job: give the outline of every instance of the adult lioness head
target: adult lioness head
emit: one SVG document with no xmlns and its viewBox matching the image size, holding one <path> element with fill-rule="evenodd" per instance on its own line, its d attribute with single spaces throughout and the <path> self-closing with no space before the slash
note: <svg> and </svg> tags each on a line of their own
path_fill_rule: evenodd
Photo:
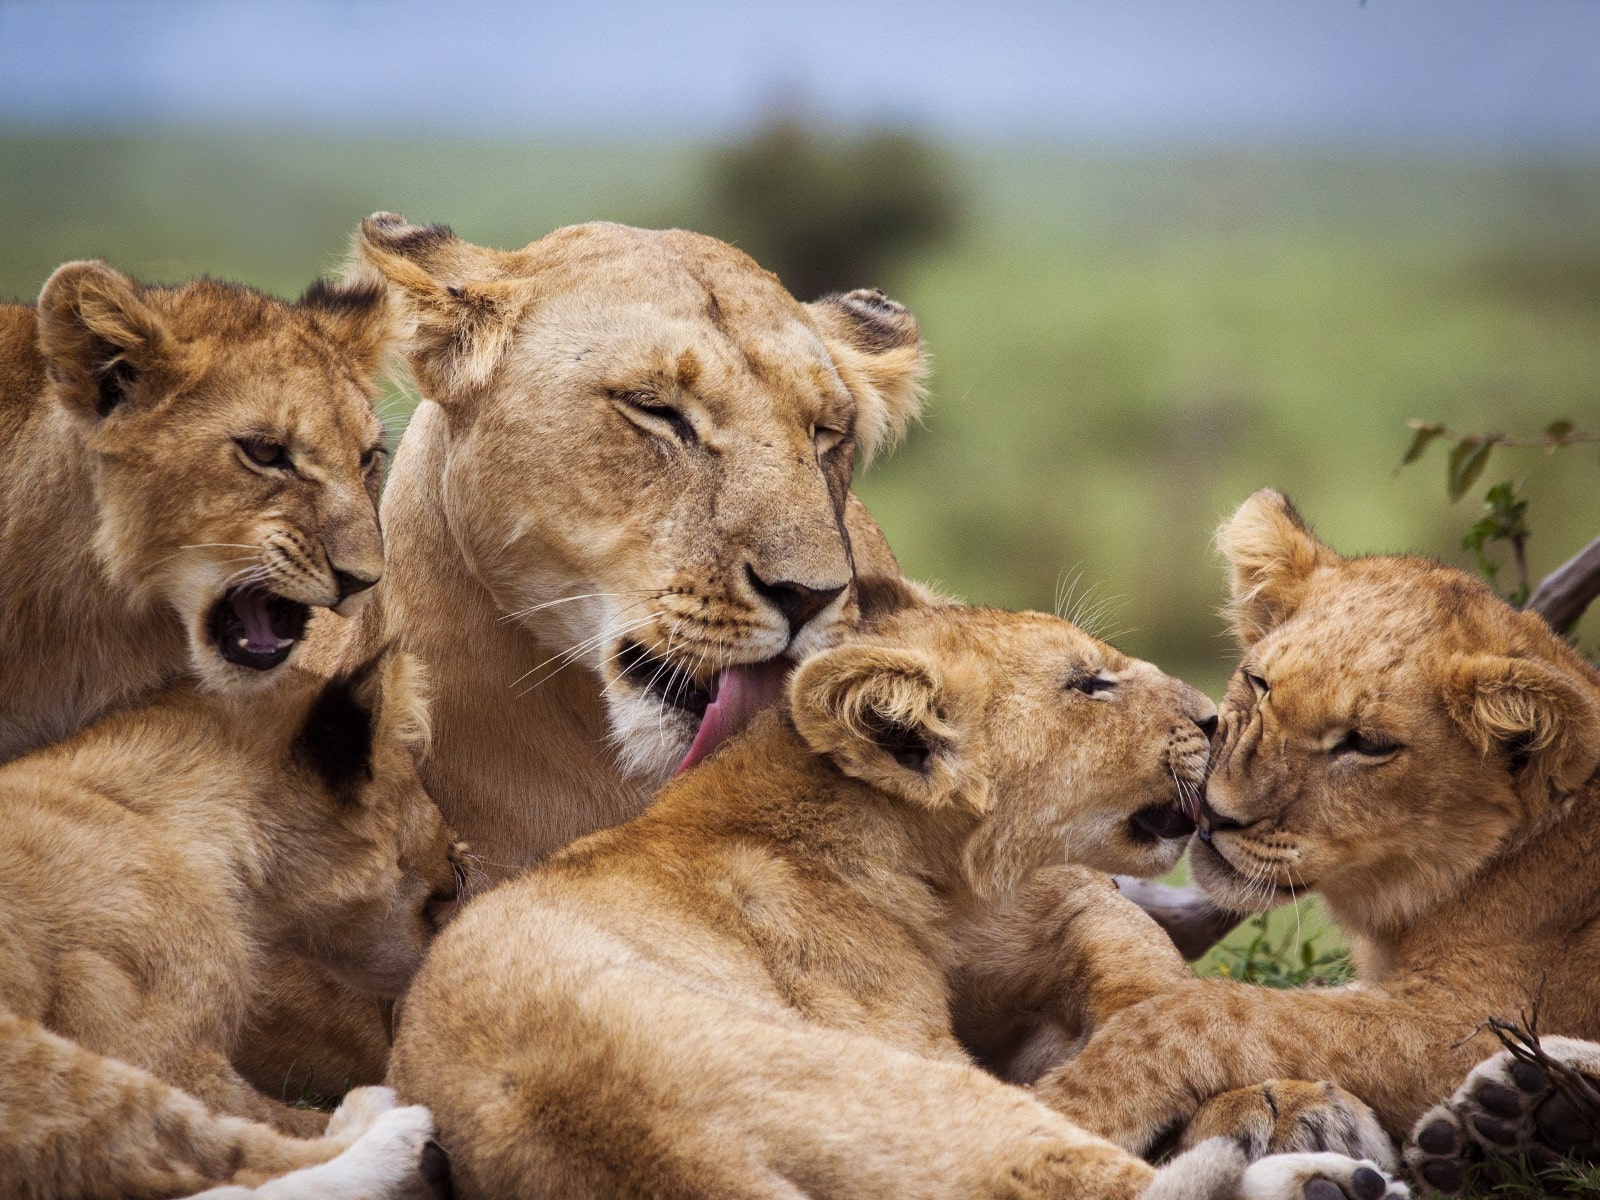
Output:
<svg viewBox="0 0 1600 1200">
<path fill-rule="evenodd" d="M 788 662 L 822 646 L 857 612 L 853 548 L 846 530 L 855 462 L 895 439 L 917 411 L 923 362 L 916 323 L 905 309 L 873 291 L 851 292 L 802 305 L 741 252 L 706 236 L 595 224 L 560 230 L 517 251 L 499 251 L 466 244 L 443 226 L 416 227 L 388 213 L 365 220 L 357 236 L 356 276 L 383 280 L 410 318 L 407 357 L 424 394 L 441 408 L 448 444 L 435 497 L 467 569 L 503 615 L 532 633 L 548 656 L 517 685 L 527 691 L 572 662 L 598 675 L 624 771 L 649 781 L 701 756 L 754 708 L 777 695 Z"/>
<path fill-rule="evenodd" d="M 908 608 L 874 623 L 870 632 L 808 659 L 796 672 L 789 688 L 794 725 L 814 751 L 829 756 L 843 772 L 918 806 L 948 813 L 965 829 L 962 859 L 967 880 L 979 894 L 1004 894 L 1033 869 L 1067 860 L 1098 869 L 1153 877 L 1173 867 L 1188 841 L 1216 709 L 1199 691 L 1056 617 L 938 604 Z"/>
<path fill-rule="evenodd" d="M 142 287 L 102 262 L 74 262 L 59 268 L 44 286 L 37 309 L 37 340 L 48 380 L 46 400 L 59 404 L 88 448 L 99 523 L 92 534 L 95 553 L 108 578 L 138 606 L 166 603 L 183 621 L 194 672 L 212 684 L 233 685 L 258 678 L 285 662 L 303 633 L 310 606 L 340 607 L 378 580 L 383 563 L 376 508 L 382 429 L 372 410 L 373 376 L 388 333 L 381 290 L 314 286 L 293 306 L 244 288 L 203 279 L 175 287 Z"/>
<path fill-rule="evenodd" d="M 1391 931 L 1456 889 L 1489 859 L 1532 833 L 1593 774 L 1600 759 L 1600 674 L 1535 615 L 1515 611 L 1465 572 L 1416 557 L 1343 558 L 1315 538 L 1283 495 L 1266 489 L 1250 497 L 1219 534 L 1232 566 L 1232 621 L 1245 653 L 1224 700 L 1194 867 L 1198 880 L 1230 909 L 1259 910 L 1313 888 L 1323 894 L 1336 916 L 1359 932 Z"/>
</svg>

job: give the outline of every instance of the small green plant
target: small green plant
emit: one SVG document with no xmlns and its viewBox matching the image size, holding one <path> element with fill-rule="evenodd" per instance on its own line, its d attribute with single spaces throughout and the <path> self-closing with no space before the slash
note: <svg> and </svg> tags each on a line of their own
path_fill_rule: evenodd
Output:
<svg viewBox="0 0 1600 1200">
<path fill-rule="evenodd" d="M 1270 932 L 1267 914 L 1262 914 L 1246 924 L 1254 933 L 1249 942 L 1238 948 L 1224 946 L 1209 973 L 1217 977 L 1270 987 L 1335 986 L 1348 982 L 1355 976 L 1347 951 L 1340 949 L 1319 953 L 1315 938 L 1300 939 L 1295 929 L 1274 940 Z"/>
<path fill-rule="evenodd" d="M 1505 563 L 1491 556 L 1491 549 L 1497 542 L 1509 546 L 1516 577 L 1505 596 L 1512 605 L 1539 612 L 1560 632 L 1568 631 L 1600 589 L 1600 539 L 1551 575 L 1537 590 L 1532 588 L 1525 551 L 1531 535 L 1524 478 L 1515 483 L 1505 479 L 1489 488 L 1484 497 L 1483 513 L 1464 535 L 1462 547 L 1473 552 L 1479 572 L 1494 586 Z M 1459 433 L 1440 423 L 1419 419 L 1408 421 L 1413 436 L 1396 470 L 1419 461 L 1436 440 L 1452 444 L 1446 459 L 1446 487 L 1451 502 L 1459 502 L 1482 477 L 1495 448 L 1541 448 L 1551 454 L 1570 446 L 1600 442 L 1600 434 L 1582 431 L 1568 418 L 1551 422 L 1538 438 L 1513 437 L 1504 433 Z"/>
<path fill-rule="evenodd" d="M 1527 524 L 1528 501 L 1520 492 L 1526 484 L 1526 477 L 1514 484 L 1504 481 L 1489 488 L 1484 501 L 1484 515 L 1469 529 L 1462 542 L 1463 548 L 1473 551 L 1480 572 L 1491 584 L 1495 584 L 1503 563 L 1489 557 L 1486 547 L 1495 542 L 1507 542 L 1510 546 L 1516 571 L 1516 582 L 1507 594 L 1507 601 L 1518 608 L 1525 606 L 1531 593 L 1526 556 L 1526 544 L 1531 532 Z"/>
</svg>

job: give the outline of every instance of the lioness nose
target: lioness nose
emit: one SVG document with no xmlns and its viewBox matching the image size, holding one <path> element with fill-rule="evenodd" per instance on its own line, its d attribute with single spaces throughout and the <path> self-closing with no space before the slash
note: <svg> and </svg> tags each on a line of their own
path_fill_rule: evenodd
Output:
<svg viewBox="0 0 1600 1200">
<path fill-rule="evenodd" d="M 1213 712 L 1210 716 L 1195 719 L 1195 723 L 1209 741 L 1214 739 L 1218 726 L 1218 716 Z"/>
<path fill-rule="evenodd" d="M 360 576 L 335 568 L 333 572 L 338 591 L 338 602 L 342 603 L 348 597 L 371 588 L 377 581 L 377 577 L 369 578 Z"/>
<path fill-rule="evenodd" d="M 819 588 L 788 580 L 766 581 L 759 576 L 753 567 L 747 564 L 747 574 L 754 591 L 775 607 L 786 620 L 790 628 L 791 638 L 797 635 L 801 628 L 844 591 L 845 584 Z"/>
</svg>

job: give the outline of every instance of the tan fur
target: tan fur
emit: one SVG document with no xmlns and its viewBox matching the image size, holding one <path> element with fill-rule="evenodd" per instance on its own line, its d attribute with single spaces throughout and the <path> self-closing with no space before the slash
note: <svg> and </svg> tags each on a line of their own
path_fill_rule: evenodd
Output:
<svg viewBox="0 0 1600 1200">
<path fill-rule="evenodd" d="M 800 1197 L 1134 1197 L 1156 1176 L 1148 1165 L 1093 1138 L 973 1065 L 952 1031 L 949 990 L 970 950 L 962 940 L 1024 881 L 1061 859 L 1150 875 L 1171 864 L 1185 840 L 1135 837 L 1133 813 L 1173 805 L 1204 765 L 1209 702 L 1192 689 L 1051 617 L 942 606 L 905 611 L 802 664 L 789 683 L 789 703 L 665 789 L 640 818 L 586 838 L 469 905 L 442 935 L 405 1001 L 389 1077 L 402 1095 L 433 1107 L 461 1197 Z M 1080 867 L 1050 867 L 1057 891 L 1116 898 L 1108 881 Z M 1232 1195 L 1238 1166 L 1214 1185 L 1170 1195 Z"/>
<path fill-rule="evenodd" d="M 375 509 L 382 431 L 372 411 L 373 376 L 388 333 L 384 302 L 373 290 L 314 288 L 296 306 L 205 279 L 174 288 L 141 287 L 101 262 L 76 262 L 55 271 L 36 306 L 0 305 L 0 679 L 0 762 L 70 734 L 110 707 L 191 670 L 215 689 L 254 687 L 273 675 L 222 661 L 207 628 L 208 616 L 226 589 L 245 579 L 305 605 L 329 606 L 342 600 L 332 570 L 374 580 L 383 565 Z M 297 468 L 294 475 L 252 467 L 234 439 L 264 436 L 285 444 Z"/>
<path fill-rule="evenodd" d="M 1260 910 L 1315 890 L 1354 947 L 1360 982 L 1338 989 L 1280 991 L 1188 977 L 1169 962 L 1151 962 L 1168 990 L 1109 1019 L 1078 1056 L 1038 1085 L 1048 1102 L 1125 1147 L 1141 1150 L 1210 1095 L 1275 1078 L 1330 1080 L 1370 1105 L 1397 1139 L 1495 1046 L 1480 1024 L 1491 1016 L 1518 1017 L 1538 1001 L 1540 1032 L 1594 1038 L 1600 1034 L 1600 880 L 1592 869 L 1600 842 L 1600 673 L 1534 615 L 1514 612 L 1480 582 L 1451 567 L 1409 557 L 1342 558 L 1315 538 L 1282 495 L 1265 490 L 1250 498 L 1220 535 L 1233 566 L 1234 623 L 1246 654 L 1225 698 L 1207 789 L 1209 841 L 1191 851 L 1197 878 L 1224 906 Z"/>
<path fill-rule="evenodd" d="M 423 771 L 430 793 L 473 848 L 470 888 L 504 878 L 586 833 L 633 817 L 688 750 L 697 719 L 640 686 L 653 678 L 709 681 L 719 667 L 820 649 L 863 611 L 916 599 L 921 589 L 902 581 L 887 543 L 849 487 L 855 461 L 891 444 L 917 412 L 924 359 L 915 321 L 903 307 L 867 291 L 801 305 L 743 253 L 705 236 L 598 224 L 559 230 L 518 251 L 495 251 L 379 213 L 357 232 L 354 276 L 386 286 L 406 328 L 405 354 L 422 399 L 400 444 L 382 504 L 390 573 L 352 636 L 342 622 L 314 623 L 311 649 L 323 663 L 353 660 L 393 637 L 426 662 L 435 681 L 436 746 Z M 278 970 L 243 1064 L 258 1083 L 381 1079 L 383 1032 L 352 1002 L 338 1013 L 339 1035 L 315 1030 L 340 1005 L 337 988 L 303 964 Z M 765 580 L 844 590 L 797 632 L 753 587 L 750 571 Z M 628 397 L 672 405 L 695 429 L 692 447 Z M 630 641 L 670 664 L 624 675 L 618 657 Z"/>
<path fill-rule="evenodd" d="M 685 753 L 697 721 L 641 685 L 677 673 L 707 683 L 718 667 L 817 650 L 857 616 L 856 572 L 899 576 L 885 542 L 848 489 L 854 463 L 893 441 L 917 412 L 923 363 L 916 324 L 906 309 L 867 291 L 801 305 L 743 253 L 705 236 L 599 224 L 563 229 L 513 252 L 471 246 L 441 227 L 419 228 L 385 213 L 364 221 L 356 240 L 356 278 L 386 285 L 409 330 L 404 353 L 422 394 L 382 501 L 391 576 L 367 622 L 368 643 L 398 634 L 436 679 L 437 750 L 424 769 L 429 790 L 477 853 L 485 877 L 501 878 L 588 832 L 632 817 Z M 755 589 L 750 575 L 842 593 L 797 630 Z M 625 675 L 618 654 L 632 642 L 672 665 Z M 674 419 L 693 425 L 689 445 L 674 429 Z"/>
<path fill-rule="evenodd" d="M 327 681 L 291 667 L 280 688 L 247 697 L 207 695 L 195 681 L 178 682 L 56 744 L 0 767 L 0 905 L 0 1054 L 7 1086 L 0 1104 L 0 1176 L 32 1197 L 177 1196 L 213 1183 L 247 1183 L 334 1157 L 351 1138 L 300 1143 L 281 1134 L 316 1135 L 327 1121 L 321 1113 L 292 1109 L 253 1090 L 229 1067 L 263 954 L 292 951 L 314 957 L 352 986 L 393 997 L 416 969 L 434 929 L 432 908 L 456 894 L 449 833 L 420 785 L 415 760 L 427 737 L 419 666 L 405 655 L 392 654 L 349 679 Z M 331 775 L 319 746 L 348 767 Z M 371 729 L 370 754 L 359 732 L 362 720 Z"/>
</svg>

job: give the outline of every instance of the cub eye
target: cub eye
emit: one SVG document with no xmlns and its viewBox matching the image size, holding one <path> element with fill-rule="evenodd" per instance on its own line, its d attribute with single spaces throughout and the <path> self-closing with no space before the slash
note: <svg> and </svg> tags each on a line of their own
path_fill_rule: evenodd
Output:
<svg viewBox="0 0 1600 1200">
<path fill-rule="evenodd" d="M 1116 687 L 1116 682 L 1096 674 L 1077 674 L 1068 683 L 1069 688 L 1080 692 L 1086 695 L 1092 696 L 1111 691 Z"/>
<path fill-rule="evenodd" d="M 698 439 L 693 425 L 681 410 L 671 404 L 663 403 L 654 393 L 643 391 L 615 391 L 610 393 L 615 401 L 624 406 L 633 413 L 665 425 L 677 439 L 687 445 L 694 445 Z"/>
<path fill-rule="evenodd" d="M 1387 740 L 1380 735 L 1369 735 L 1356 730 L 1349 730 L 1332 749 L 1332 753 L 1336 755 L 1353 753 L 1364 757 L 1379 758 L 1390 756 L 1402 747 L 1399 743 Z"/>
<path fill-rule="evenodd" d="M 263 437 L 236 438 L 236 443 L 247 458 L 258 466 L 267 467 L 285 467 L 289 465 L 288 454 L 284 445 L 272 439 Z"/>
<path fill-rule="evenodd" d="M 377 466 L 386 452 L 382 447 L 373 447 L 364 452 L 360 460 L 360 468 L 363 474 L 369 473 Z"/>
<path fill-rule="evenodd" d="M 1248 684 L 1258 696 L 1264 696 L 1269 693 L 1270 689 L 1266 680 L 1259 675 L 1245 670 L 1244 676 Z"/>
</svg>

